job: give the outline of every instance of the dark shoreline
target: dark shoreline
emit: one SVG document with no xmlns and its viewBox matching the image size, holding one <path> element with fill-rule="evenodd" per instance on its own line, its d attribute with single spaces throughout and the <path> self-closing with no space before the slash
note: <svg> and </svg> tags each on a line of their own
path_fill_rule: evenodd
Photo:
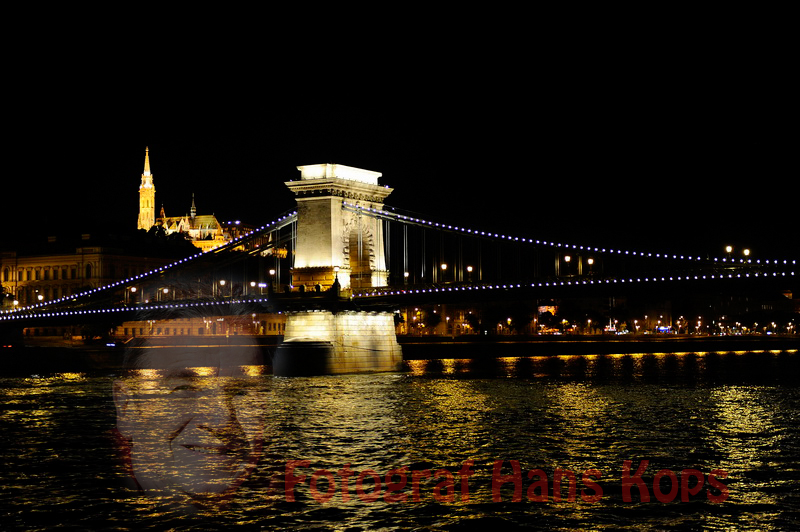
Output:
<svg viewBox="0 0 800 532">
<path fill-rule="evenodd" d="M 405 360 L 480 359 L 493 359 L 505 357 L 546 356 L 571 356 L 652 353 L 673 353 L 789 351 L 800 351 L 800 336 L 752 336 L 690 337 L 643 335 L 641 336 L 462 336 L 453 338 L 432 336 L 397 336 Z M 114 373 L 122 370 L 123 347 L 94 346 L 89 345 L 61 346 L 32 345 L 3 349 L 0 354 L 3 358 L 0 376 L 8 377 L 91 371 L 106 371 Z M 271 336 L 258 339 L 269 357 L 282 340 L 281 336 Z"/>
<path fill-rule="evenodd" d="M 464 336 L 452 338 L 398 336 L 398 341 L 402 347 L 405 360 L 456 358 L 472 358 L 516 356 L 547 356 L 658 353 L 764 351 L 783 351 L 800 349 L 800 336 L 686 336 L 662 335 L 616 336 L 566 336 Z"/>
</svg>

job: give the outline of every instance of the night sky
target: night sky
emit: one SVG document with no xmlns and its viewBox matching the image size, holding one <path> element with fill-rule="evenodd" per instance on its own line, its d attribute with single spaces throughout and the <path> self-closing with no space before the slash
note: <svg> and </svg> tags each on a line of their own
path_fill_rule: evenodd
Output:
<svg viewBox="0 0 800 532">
<path fill-rule="evenodd" d="M 2 240 L 42 238 L 55 233 L 135 230 L 145 146 L 149 146 L 157 201 L 171 217 L 188 213 L 193 193 L 199 213 L 261 225 L 295 204 L 284 182 L 300 176 L 295 166 L 331 162 L 383 172 L 379 183 L 395 188 L 386 205 L 459 225 L 551 241 L 644 251 L 672 251 L 721 255 L 726 244 L 750 247 L 757 258 L 798 257 L 796 141 L 786 131 L 797 123 L 787 72 L 762 63 L 759 57 L 735 54 L 686 63 L 665 54 L 659 61 L 643 62 L 641 57 L 587 57 L 568 63 L 533 61 L 525 68 L 485 62 L 478 68 L 464 60 L 439 69 L 380 76 L 325 76 L 301 71 L 261 80 L 233 79 L 198 86 L 175 78 L 143 77 L 132 63 L 102 82 L 60 90 L 41 83 L 18 86 L 15 103 L 6 110 L 6 129 L 15 133 L 5 146 L 4 218 L 13 231 Z"/>
</svg>

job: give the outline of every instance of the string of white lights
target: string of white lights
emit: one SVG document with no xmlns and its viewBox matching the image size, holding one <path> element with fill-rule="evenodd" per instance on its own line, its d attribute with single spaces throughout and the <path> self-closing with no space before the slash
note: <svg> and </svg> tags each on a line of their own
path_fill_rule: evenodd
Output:
<svg viewBox="0 0 800 532">
<path fill-rule="evenodd" d="M 752 274 L 719 274 L 672 276 L 592 280 L 590 279 L 537 282 L 533 283 L 487 284 L 408 289 L 376 290 L 352 295 L 354 299 L 374 297 L 433 294 L 449 292 L 460 292 L 558 287 L 573 287 L 593 285 L 659 282 L 673 282 L 699 280 L 725 280 L 755 277 L 764 279 L 778 277 L 793 277 L 795 272 L 777 272 L 766 274 L 757 272 Z M 251 298 L 223 301 L 209 301 L 137 306 L 127 306 L 102 309 L 68 310 L 62 311 L 30 313 L 0 316 L 0 321 L 12 321 L 10 320 L 121 313 L 133 311 L 140 312 L 158 310 L 167 310 L 206 306 L 218 306 L 236 304 L 268 303 L 268 298 Z"/>
<path fill-rule="evenodd" d="M 351 209 L 359 210 L 374 216 L 381 217 L 391 220 L 403 221 L 426 227 L 450 231 L 463 234 L 512 242 L 517 242 L 561 248 L 566 250 L 587 251 L 592 252 L 644 257 L 683 260 L 720 262 L 725 263 L 754 264 L 758 265 L 762 264 L 761 259 L 736 259 L 724 257 L 705 259 L 698 257 L 673 254 L 599 248 L 590 246 L 543 241 L 530 238 L 512 236 L 503 234 L 476 230 L 399 214 L 384 210 L 377 209 L 347 202 L 343 202 L 344 206 Z M 796 265 L 796 260 L 769 260 L 765 259 L 763 264 L 768 265 Z"/>
<path fill-rule="evenodd" d="M 394 295 L 403 295 L 433 293 L 451 291 L 507 289 L 518 288 L 542 288 L 560 286 L 648 282 L 659 282 L 689 280 L 726 279 L 760 277 L 795 276 L 795 271 L 766 273 L 754 272 L 720 274 L 686 275 L 619 279 L 611 278 L 599 280 L 586 279 L 578 280 L 545 281 L 527 284 L 489 284 L 449 287 L 422 288 L 410 290 L 396 289 L 361 293 L 353 296 L 361 298 Z M 64 311 L 60 313 L 43 313 L 31 314 L 30 312 L 63 302 L 121 286 L 128 285 L 192 261 L 212 252 L 216 252 L 240 245 L 243 240 L 255 234 L 282 227 L 296 219 L 297 211 L 292 211 L 265 225 L 238 237 L 224 244 L 135 276 L 77 294 L 3 312 L 8 316 L 0 316 L 0 320 L 13 319 L 15 314 L 24 313 L 25 318 L 59 315 L 77 315 L 89 313 L 118 312 L 131 309 L 124 307 L 111 309 L 78 311 Z M 681 255 L 675 255 L 617 250 L 550 242 L 512 236 L 449 225 L 350 203 L 345 201 L 344 207 L 363 211 L 376 216 L 469 235 L 508 241 L 542 245 L 565 249 L 584 250 L 593 252 L 648 257 L 703 261 L 701 257 L 685 257 Z M 738 264 L 773 265 L 796 265 L 796 260 L 765 260 L 762 264 L 761 260 L 740 259 Z M 725 258 L 713 258 L 711 262 L 736 265 L 736 260 Z M 162 305 L 149 308 L 167 308 Z"/>
<path fill-rule="evenodd" d="M 159 310 L 168 310 L 208 306 L 218 306 L 236 304 L 243 304 L 264 303 L 269 300 L 266 298 L 255 298 L 251 299 L 242 299 L 219 301 L 208 301 L 189 303 L 180 303 L 156 305 L 128 306 L 100 309 L 70 310 L 46 312 L 29 313 L 0 316 L 0 321 L 8 321 L 24 319 L 46 318 L 51 317 L 82 316 L 102 314 L 109 314 L 129 312 L 141 312 Z"/>
<path fill-rule="evenodd" d="M 87 296 L 107 290 L 136 283 L 156 274 L 159 274 L 187 263 L 193 261 L 210 253 L 223 251 L 241 244 L 243 240 L 257 233 L 277 229 L 284 226 L 297 216 L 297 211 L 292 211 L 275 220 L 225 243 L 189 256 L 159 267 L 144 273 L 75 294 L 44 302 L 2 311 L 6 314 L 20 313 L 43 308 Z"/>
<path fill-rule="evenodd" d="M 528 283 L 506 284 L 483 284 L 426 288 L 374 290 L 354 294 L 354 298 L 382 297 L 389 295 L 398 296 L 407 295 L 430 294 L 449 292 L 470 291 L 521 289 L 597 285 L 670 282 L 689 281 L 746 279 L 751 277 L 764 279 L 780 277 L 795 277 L 795 272 L 791 272 L 753 273 L 688 275 L 635 278 L 608 278 L 600 280 L 585 279 L 575 280 L 547 281 Z"/>
</svg>

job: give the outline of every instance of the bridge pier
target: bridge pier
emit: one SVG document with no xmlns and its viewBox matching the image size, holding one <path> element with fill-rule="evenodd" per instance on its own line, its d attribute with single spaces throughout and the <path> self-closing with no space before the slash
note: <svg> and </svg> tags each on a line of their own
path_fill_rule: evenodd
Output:
<svg viewBox="0 0 800 532">
<path fill-rule="evenodd" d="M 287 314 L 284 342 L 278 346 L 273 361 L 273 374 L 277 376 L 297 376 L 400 371 L 402 364 L 402 353 L 396 337 L 393 314 L 385 312 L 345 311 L 334 312 L 327 310 L 315 311 L 292 311 Z"/>
<path fill-rule="evenodd" d="M 300 180 L 286 182 L 287 187 L 295 193 L 298 205 L 295 251 L 292 266 L 292 282 L 294 286 L 318 292 L 348 293 L 351 289 L 386 286 L 388 279 L 382 221 L 363 216 L 361 211 L 346 206 L 354 205 L 371 210 L 381 210 L 385 199 L 393 189 L 377 184 L 381 173 L 335 164 L 319 164 L 297 167 L 301 174 Z M 399 371 L 402 364 L 401 350 L 396 337 L 393 314 L 385 312 L 367 312 L 351 308 L 345 310 L 332 302 L 316 311 L 305 309 L 288 312 L 283 343 L 277 348 L 273 361 L 273 374 L 281 376 Z"/>
</svg>

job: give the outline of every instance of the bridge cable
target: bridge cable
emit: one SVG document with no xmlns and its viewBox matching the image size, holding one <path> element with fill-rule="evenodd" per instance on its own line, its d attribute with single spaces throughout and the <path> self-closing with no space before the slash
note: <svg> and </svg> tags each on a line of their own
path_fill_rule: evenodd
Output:
<svg viewBox="0 0 800 532">
<path fill-rule="evenodd" d="M 422 251 L 421 260 L 421 278 L 424 283 L 425 279 L 425 273 L 426 267 L 425 269 L 427 259 L 426 254 L 427 256 L 427 246 L 426 241 L 427 239 L 426 230 L 423 226 L 422 231 L 422 248 L 421 246 Z"/>
<path fill-rule="evenodd" d="M 391 234 L 390 221 L 384 220 L 379 222 L 383 225 L 384 239 L 384 248 L 385 254 L 384 258 L 385 264 L 385 270 L 391 271 Z M 387 282 L 388 284 L 388 277 Z"/>
<path fill-rule="evenodd" d="M 404 279 L 405 277 L 405 272 L 409 272 L 410 276 L 409 260 L 408 239 L 408 226 L 403 225 L 404 229 Z"/>
</svg>

